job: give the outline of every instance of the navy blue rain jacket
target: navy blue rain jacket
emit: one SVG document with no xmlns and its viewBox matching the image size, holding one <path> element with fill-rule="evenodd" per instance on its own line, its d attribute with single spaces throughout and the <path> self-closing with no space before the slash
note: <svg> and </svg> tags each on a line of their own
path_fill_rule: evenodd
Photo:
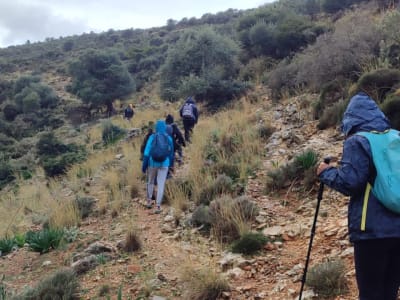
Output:
<svg viewBox="0 0 400 300">
<path fill-rule="evenodd" d="M 179 113 L 182 118 L 182 116 L 183 106 L 187 103 L 192 104 L 193 108 L 193 112 L 195 119 L 195 123 L 199 122 L 198 121 L 199 114 L 198 109 L 195 103 L 195 102 L 192 97 L 191 97 L 187 98 L 187 99 L 184 104 L 180 109 Z"/>
<path fill-rule="evenodd" d="M 380 132 L 390 128 L 390 123 L 373 99 L 361 91 L 352 98 L 344 114 L 342 125 L 342 131 L 347 138 L 344 143 L 343 148 L 342 160 L 338 168 L 330 167 L 324 170 L 319 176 L 321 181 L 328 186 L 350 197 L 348 213 L 348 223 L 350 238 L 351 242 L 362 240 L 382 238 L 400 238 L 400 215 L 392 212 L 383 206 L 370 192 L 368 197 L 365 197 L 366 186 L 368 182 L 373 183 L 376 176 L 376 171 L 373 163 L 370 145 L 367 138 L 354 134 L 361 131 L 370 131 L 375 130 Z"/>
</svg>

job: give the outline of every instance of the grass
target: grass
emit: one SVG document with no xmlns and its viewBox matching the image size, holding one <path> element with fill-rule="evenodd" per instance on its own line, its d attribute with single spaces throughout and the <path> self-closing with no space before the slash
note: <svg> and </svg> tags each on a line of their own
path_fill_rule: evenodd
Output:
<svg viewBox="0 0 400 300">
<path fill-rule="evenodd" d="M 198 300 L 214 300 L 219 298 L 224 291 L 229 291 L 230 289 L 228 282 L 214 267 L 210 266 L 205 266 L 197 268 L 191 265 L 184 265 L 184 266 L 181 272 L 181 278 L 188 288 L 187 289 L 187 294 L 185 299 Z"/>
</svg>

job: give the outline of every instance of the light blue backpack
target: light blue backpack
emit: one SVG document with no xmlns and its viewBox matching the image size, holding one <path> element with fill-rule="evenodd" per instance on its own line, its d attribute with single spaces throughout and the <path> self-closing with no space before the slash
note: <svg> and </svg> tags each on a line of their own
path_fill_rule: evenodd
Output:
<svg viewBox="0 0 400 300">
<path fill-rule="evenodd" d="M 387 208 L 390 210 L 400 214 L 400 132 L 391 128 L 390 130 L 383 132 L 361 132 L 356 133 L 367 138 L 371 147 L 373 160 L 377 174 L 374 182 L 372 186 L 372 192 L 377 199 Z"/>
</svg>

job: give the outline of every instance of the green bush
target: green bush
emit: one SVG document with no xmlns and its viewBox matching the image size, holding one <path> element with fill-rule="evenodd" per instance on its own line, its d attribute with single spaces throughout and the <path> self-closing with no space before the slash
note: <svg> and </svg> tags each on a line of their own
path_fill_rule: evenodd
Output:
<svg viewBox="0 0 400 300">
<path fill-rule="evenodd" d="M 42 164 L 44 169 L 47 176 L 52 177 L 58 176 L 66 173 L 69 167 L 71 167 L 74 163 L 78 163 L 84 161 L 86 155 L 84 151 L 80 152 L 70 152 L 60 155 L 56 157 L 46 157 L 42 159 Z"/>
<path fill-rule="evenodd" d="M 12 298 L 15 300 L 24 300 L 28 299 L 33 300 L 43 300 L 47 299 L 58 300 L 79 300 L 79 282 L 77 277 L 75 273 L 72 269 L 65 268 L 57 271 L 43 280 L 34 288 L 30 288 L 21 294 Z"/>
<path fill-rule="evenodd" d="M 209 211 L 209 207 L 204 205 L 200 205 L 194 210 L 191 219 L 191 221 L 194 226 L 203 226 L 204 230 L 209 230 L 211 226 L 211 217 Z"/>
<path fill-rule="evenodd" d="M 0 166 L 0 189 L 6 185 L 14 180 L 15 180 L 14 171 L 12 167 L 8 161 L 1 161 Z"/>
<path fill-rule="evenodd" d="M 337 102 L 331 106 L 325 109 L 322 114 L 317 125 L 317 128 L 321 130 L 338 125 L 342 119 L 343 115 L 348 104 L 348 100 L 342 100 Z"/>
<path fill-rule="evenodd" d="M 116 53 L 97 50 L 89 50 L 69 65 L 69 72 L 73 79 L 71 84 L 67 90 L 81 98 L 83 102 L 90 104 L 94 107 L 100 107 L 105 105 L 109 114 L 113 113 L 113 101 L 119 98 L 122 98 L 128 95 L 136 89 L 135 84 L 126 67 L 122 62 L 120 58 Z"/>
<path fill-rule="evenodd" d="M 262 249 L 264 245 L 268 242 L 268 238 L 264 235 L 262 233 L 256 232 L 250 232 L 243 234 L 240 238 L 232 243 L 231 248 L 232 252 L 235 253 L 240 253 L 248 255 L 253 254 L 257 252 Z"/>
<path fill-rule="evenodd" d="M 115 143 L 126 135 L 126 131 L 119 127 L 115 125 L 114 126 L 111 122 L 107 122 L 103 124 L 102 139 L 104 144 L 106 145 L 110 145 Z"/>
<path fill-rule="evenodd" d="M 199 196 L 198 203 L 201 204 L 205 205 L 209 205 L 210 202 L 217 197 L 224 194 L 231 194 L 235 191 L 234 190 L 233 182 L 231 178 L 225 175 L 219 175 L 214 181 L 206 186 L 200 191 Z"/>
<path fill-rule="evenodd" d="M 314 115 L 315 119 L 319 119 L 322 115 L 325 109 L 332 106 L 333 105 L 342 99 L 346 98 L 345 92 L 343 87 L 343 83 L 336 80 L 334 80 L 324 85 L 321 89 L 319 99 L 317 103 L 314 108 Z"/>
<path fill-rule="evenodd" d="M 398 87 L 400 83 L 400 70 L 394 69 L 380 69 L 365 74 L 361 76 L 357 83 L 356 91 L 360 90 L 365 92 L 375 100 L 379 103 L 382 103 L 388 93 L 394 92 L 396 87 Z"/>
<path fill-rule="evenodd" d="M 36 252 L 45 253 L 53 249 L 57 249 L 60 244 L 63 238 L 64 233 L 63 230 L 55 229 L 44 229 L 37 232 L 29 231 L 26 235 L 26 241 L 31 249 Z"/>
<path fill-rule="evenodd" d="M 216 162 L 209 167 L 211 168 L 206 168 L 203 170 L 207 173 L 209 173 L 213 176 L 216 177 L 220 175 L 225 175 L 229 177 L 234 181 L 236 181 L 240 176 L 240 170 L 238 165 L 232 162 Z"/>
<path fill-rule="evenodd" d="M 95 204 L 95 198 L 93 197 L 80 197 L 78 196 L 75 201 L 76 204 L 79 210 L 81 218 L 83 219 L 88 217 L 92 211 Z"/>
<path fill-rule="evenodd" d="M 305 150 L 294 158 L 291 162 L 275 170 L 269 171 L 267 174 L 269 178 L 266 183 L 266 191 L 269 192 L 272 190 L 279 190 L 283 188 L 287 187 L 295 180 L 300 180 L 304 190 L 310 189 L 313 185 L 317 178 L 315 174 L 313 175 L 312 171 L 316 164 L 318 160 L 318 155 L 315 151 L 311 150 Z M 312 178 L 310 179 L 307 175 L 312 175 Z"/>
<path fill-rule="evenodd" d="M 388 118 L 390 120 L 392 127 L 398 130 L 400 130 L 400 96 L 398 95 L 393 95 L 391 96 L 390 96 L 386 99 L 385 100 L 382 105 L 382 110 Z"/>
<path fill-rule="evenodd" d="M 7 238 L 0 239 L 0 249 L 1 255 L 4 255 L 12 251 L 15 246 L 17 245 L 15 239 L 13 238 L 9 238 L 5 237 Z"/>
<path fill-rule="evenodd" d="M 321 263 L 310 269 L 307 275 L 306 280 L 306 284 L 314 290 L 319 296 L 324 297 L 331 297 L 340 295 L 346 292 L 347 288 L 345 274 L 345 265 L 343 261 L 338 259 Z"/>
<path fill-rule="evenodd" d="M 10 121 L 8 122 L 14 121 L 15 118 L 20 112 L 17 107 L 17 106 L 11 103 L 7 104 L 6 104 L 3 110 L 3 113 L 5 120 Z"/>
</svg>

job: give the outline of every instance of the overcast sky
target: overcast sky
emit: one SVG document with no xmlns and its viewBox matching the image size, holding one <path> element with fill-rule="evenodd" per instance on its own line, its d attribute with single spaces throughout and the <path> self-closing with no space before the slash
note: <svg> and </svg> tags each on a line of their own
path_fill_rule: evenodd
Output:
<svg viewBox="0 0 400 300">
<path fill-rule="evenodd" d="M 164 26 L 168 19 L 180 20 L 185 17 L 189 18 L 194 17 L 198 18 L 207 13 L 217 13 L 231 8 L 236 9 L 242 9 L 255 8 L 266 3 L 272 2 L 275 0 L 0 0 L 0 47 L 22 44 L 28 40 L 32 42 L 41 41 L 49 37 L 58 38 L 91 31 L 102 32 L 111 29 L 146 28 Z"/>
</svg>

